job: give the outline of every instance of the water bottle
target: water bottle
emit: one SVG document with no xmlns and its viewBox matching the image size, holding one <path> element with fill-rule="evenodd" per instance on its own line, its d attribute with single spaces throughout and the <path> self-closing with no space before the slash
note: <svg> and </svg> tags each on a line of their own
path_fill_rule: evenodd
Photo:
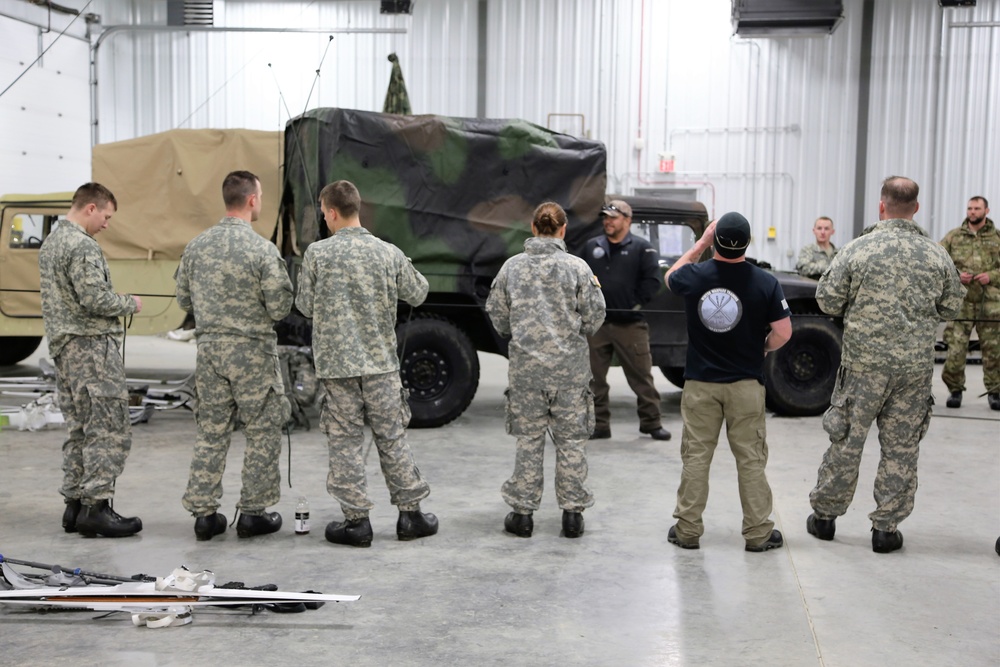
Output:
<svg viewBox="0 0 1000 667">
<path fill-rule="evenodd" d="M 305 496 L 299 496 L 295 510 L 295 533 L 299 535 L 309 534 L 310 530 L 309 521 L 310 513 L 308 501 Z"/>
</svg>

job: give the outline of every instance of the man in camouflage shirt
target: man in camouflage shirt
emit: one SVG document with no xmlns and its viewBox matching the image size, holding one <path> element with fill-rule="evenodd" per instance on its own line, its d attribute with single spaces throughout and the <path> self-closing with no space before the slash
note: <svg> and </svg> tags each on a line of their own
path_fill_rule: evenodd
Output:
<svg viewBox="0 0 1000 667">
<path fill-rule="evenodd" d="M 824 216 L 817 219 L 812 230 L 816 239 L 816 243 L 810 244 L 802 248 L 799 254 L 795 269 L 802 276 L 818 279 L 828 267 L 837 253 L 837 249 L 830 239 L 834 231 L 833 220 Z"/>
<path fill-rule="evenodd" d="M 968 200 L 967 217 L 959 227 L 950 231 L 941 242 L 958 269 L 962 284 L 967 286 L 967 293 L 958 320 L 948 324 L 943 336 L 948 348 L 948 355 L 941 375 L 951 394 L 946 403 L 949 408 L 961 407 L 962 394 L 965 390 L 965 372 L 968 343 L 973 328 L 977 330 L 983 360 L 984 380 L 990 409 L 1000 410 L 1000 232 L 988 215 L 988 201 L 980 195 Z"/>
<path fill-rule="evenodd" d="M 392 504 L 400 510 L 396 528 L 399 540 L 411 540 L 435 534 L 439 528 L 436 516 L 420 511 L 420 503 L 431 491 L 415 465 L 405 433 L 411 414 L 399 376 L 395 330 L 398 299 L 418 307 L 426 298 L 429 284 L 397 247 L 377 238 L 360 225 L 361 195 L 349 181 L 338 181 L 325 186 L 318 198 L 331 236 L 307 247 L 300 272 L 296 306 L 302 314 L 313 319 L 313 349 L 317 375 L 326 391 L 320 421 L 329 443 L 328 492 L 339 501 L 346 520 L 329 523 L 324 534 L 329 542 L 367 548 L 374 537 L 368 515 L 374 505 L 367 494 L 363 426 L 368 419 Z"/>
<path fill-rule="evenodd" d="M 260 214 L 262 193 L 259 179 L 248 171 L 235 171 L 226 176 L 222 190 L 227 216 L 187 244 L 176 274 L 176 297 L 181 308 L 195 315 L 197 350 L 196 372 L 198 437 L 193 454 L 188 485 L 181 504 L 195 517 L 195 538 L 206 541 L 226 530 L 226 517 L 217 512 L 223 492 L 222 479 L 233 428 L 241 422 L 246 440 L 237 533 L 242 538 L 279 531 L 282 521 L 279 513 L 265 511 L 280 500 L 279 458 L 282 429 L 290 414 L 279 365 L 274 325 L 289 313 L 293 300 L 293 287 L 277 247 L 255 232 L 251 225 Z"/>
<path fill-rule="evenodd" d="M 822 421 L 831 442 L 819 469 L 817 483 L 809 497 L 814 513 L 807 518 L 807 531 L 822 540 L 833 540 L 836 517 L 846 513 L 855 491 L 863 448 L 872 421 L 878 420 L 881 459 L 873 489 L 877 508 L 869 516 L 872 522 L 872 547 L 877 554 L 899 550 L 904 540 L 897 527 L 912 511 L 917 484 L 917 462 L 920 442 L 929 427 L 932 403 L 933 346 L 938 322 L 957 316 L 965 293 L 951 259 L 940 245 L 934 243 L 912 219 L 918 208 L 918 185 L 906 177 L 889 177 L 883 182 L 879 205 L 879 222 L 842 249 L 817 285 L 817 299 L 824 312 L 844 318 L 842 360 L 829 408 Z"/>
<path fill-rule="evenodd" d="M 587 337 L 596 333 L 605 319 L 605 300 L 598 280 L 585 261 L 567 253 L 564 240 L 567 221 L 563 208 L 552 202 L 537 207 L 531 227 L 535 237 L 525 240 L 524 252 L 507 260 L 494 280 L 485 308 L 499 334 L 512 337 L 509 347 L 509 388 L 507 392 L 507 431 L 518 438 L 514 475 L 501 486 L 504 500 L 514 509 L 505 519 L 505 531 L 530 538 L 533 528 L 532 513 L 539 508 L 543 490 L 543 454 L 547 431 L 551 433 L 556 452 L 556 496 L 563 513 L 563 536 L 577 538 L 584 532 L 583 510 L 593 505 L 593 497 L 586 485 L 587 474 L 586 445 L 594 425 L 594 399 L 589 387 L 591 375 Z"/>
<path fill-rule="evenodd" d="M 123 327 L 117 318 L 141 311 L 141 297 L 114 293 L 106 260 L 94 236 L 107 228 L 118 204 L 113 194 L 103 185 L 89 182 L 76 190 L 68 215 L 45 240 L 39 254 L 42 315 L 49 348 L 56 365 L 59 402 L 69 432 L 63 447 L 63 483 L 60 491 L 66 502 L 62 523 L 64 530 L 89 536 L 124 537 L 140 532 L 143 524 L 138 517 L 123 518 L 110 507 L 116 479 L 121 474 L 131 446 L 131 429 L 125 373 L 121 350 Z"/>
</svg>

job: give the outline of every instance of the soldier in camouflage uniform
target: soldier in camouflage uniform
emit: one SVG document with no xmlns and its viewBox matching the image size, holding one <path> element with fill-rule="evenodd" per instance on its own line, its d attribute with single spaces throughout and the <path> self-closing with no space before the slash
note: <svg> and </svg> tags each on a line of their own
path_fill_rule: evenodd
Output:
<svg viewBox="0 0 1000 667">
<path fill-rule="evenodd" d="M 824 456 L 810 500 L 814 513 L 807 518 L 807 531 L 822 540 L 833 540 L 836 517 L 845 514 L 855 492 L 863 447 L 872 422 L 877 420 L 882 455 L 873 488 L 877 509 L 868 516 L 872 522 L 872 547 L 877 554 L 898 550 L 904 541 L 897 525 L 912 512 L 917 484 L 917 462 L 920 442 L 929 426 L 933 401 L 931 387 L 935 333 L 939 322 L 957 316 L 965 293 L 950 257 L 911 219 L 918 209 L 918 184 L 904 177 L 890 177 L 883 182 L 879 206 L 879 222 L 841 250 L 818 284 L 817 299 L 824 312 L 844 317 L 842 360 L 830 406 L 822 421 L 832 443 Z"/>
<path fill-rule="evenodd" d="M 56 364 L 59 404 L 68 428 L 68 437 L 63 446 L 63 483 L 60 491 L 66 503 L 62 523 L 64 530 L 90 536 L 123 537 L 142 531 L 141 519 L 120 517 L 110 506 L 116 479 L 121 474 L 131 446 L 131 427 L 128 409 L 128 396 L 121 347 L 123 328 L 117 317 L 139 312 L 142 306 L 141 297 L 114 293 L 106 260 L 94 236 L 108 227 L 108 222 L 117 209 L 115 196 L 99 183 L 87 183 L 76 190 L 67 218 L 46 239 L 39 253 L 42 316 L 50 352 Z"/>
<path fill-rule="evenodd" d="M 420 503 L 431 491 L 415 465 L 405 434 L 411 414 L 399 376 L 395 330 L 398 299 L 418 307 L 428 294 L 428 283 L 398 248 L 372 235 L 359 221 L 361 198 L 356 186 L 345 180 L 326 185 L 318 198 L 331 236 L 307 247 L 300 272 L 296 306 L 303 315 L 313 318 L 313 350 L 317 374 L 326 392 L 320 423 L 329 440 L 328 492 L 339 501 L 346 520 L 331 522 L 325 529 L 328 542 L 368 548 L 373 536 L 368 514 L 373 505 L 367 493 L 363 426 L 368 419 L 392 504 L 398 506 L 397 537 L 405 541 L 433 535 L 439 530 L 436 516 L 420 511 Z"/>
<path fill-rule="evenodd" d="M 281 528 L 281 514 L 265 511 L 280 500 L 279 459 L 282 427 L 291 415 L 279 365 L 274 324 L 290 313 L 294 290 L 277 248 L 254 231 L 250 224 L 260 215 L 262 193 L 259 179 L 252 172 L 235 171 L 226 176 L 222 189 L 227 216 L 187 244 L 176 274 L 176 295 L 180 307 L 195 314 L 197 349 L 196 373 L 198 438 L 194 450 L 189 479 L 181 504 L 195 517 L 195 538 L 206 541 L 226 530 L 226 517 L 217 512 L 223 492 L 222 479 L 232 434 L 237 422 L 242 423 L 246 440 L 237 531 L 239 538 L 271 533 Z"/>
<path fill-rule="evenodd" d="M 965 385 L 965 372 L 968 343 L 973 327 L 978 331 L 984 369 L 984 380 L 990 409 L 1000 410 L 1000 231 L 987 216 L 989 212 L 988 203 L 984 197 L 977 196 L 968 200 L 967 217 L 959 227 L 950 231 L 941 242 L 958 269 L 962 284 L 967 286 L 967 293 L 958 320 L 948 324 L 943 337 L 948 347 L 948 355 L 941 376 L 951 393 L 946 405 L 950 408 L 960 407 Z"/>
<path fill-rule="evenodd" d="M 795 269 L 802 276 L 818 279 L 828 267 L 837 253 L 837 248 L 830 240 L 834 230 L 832 219 L 824 216 L 817 219 L 812 230 L 816 239 L 816 243 L 810 244 L 802 248 L 799 254 Z"/>
<path fill-rule="evenodd" d="M 544 203 L 535 210 L 532 226 L 534 237 L 525 241 L 524 252 L 507 260 L 494 281 L 485 307 L 498 333 L 512 338 L 509 347 L 509 388 L 507 392 L 507 433 L 518 437 L 514 474 L 502 487 L 503 498 L 514 510 L 505 518 L 505 531 L 530 538 L 533 528 L 532 512 L 539 508 L 543 490 L 543 456 L 546 430 L 551 433 L 556 452 L 555 487 L 558 504 L 563 510 L 563 535 L 572 539 L 584 534 L 583 510 L 593 505 L 594 499 L 587 485 L 586 443 L 594 427 L 594 399 L 589 387 L 591 376 L 587 338 L 598 330 L 605 319 L 605 300 L 598 280 L 584 261 L 567 253 L 565 242 L 567 215 L 557 203 Z"/>
</svg>

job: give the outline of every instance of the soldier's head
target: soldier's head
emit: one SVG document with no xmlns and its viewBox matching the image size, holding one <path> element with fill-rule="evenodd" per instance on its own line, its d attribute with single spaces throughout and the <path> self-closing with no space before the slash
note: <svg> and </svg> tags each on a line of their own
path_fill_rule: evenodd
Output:
<svg viewBox="0 0 1000 667">
<path fill-rule="evenodd" d="M 823 246 L 829 243 L 829 241 L 834 231 L 833 222 L 831 218 L 824 216 L 817 218 L 814 224 L 813 231 L 815 237 L 818 245 Z"/>
<path fill-rule="evenodd" d="M 912 179 L 898 176 L 890 176 L 883 181 L 880 196 L 879 208 L 880 220 L 898 218 L 911 219 L 919 209 L 918 197 L 919 193 L 919 187 Z"/>
<path fill-rule="evenodd" d="M 986 217 L 989 213 L 988 202 L 984 196 L 975 196 L 969 199 L 967 210 L 967 218 L 972 225 L 977 225 L 982 222 L 984 222 Z"/>
<path fill-rule="evenodd" d="M 345 180 L 341 180 L 326 185 L 320 193 L 319 202 L 327 225 L 332 233 L 346 226 L 360 226 L 359 218 L 361 203 L 360 193 L 354 184 Z"/>
<path fill-rule="evenodd" d="M 117 210 L 117 201 L 113 194 L 107 187 L 95 182 L 89 182 L 79 187 L 74 194 L 71 204 L 71 209 L 67 217 L 72 221 L 80 225 L 92 236 L 107 228 L 110 219 Z"/>
<path fill-rule="evenodd" d="M 716 224 L 713 242 L 716 256 L 729 260 L 743 260 L 751 238 L 751 228 L 749 223 L 743 215 L 737 212 L 729 212 L 720 217 Z"/>
<path fill-rule="evenodd" d="M 630 228 L 632 216 L 632 211 L 629 204 L 621 200 L 611 200 L 602 207 L 601 213 L 605 233 L 609 240 L 614 243 L 618 243 L 622 241 L 628 233 Z"/>
<path fill-rule="evenodd" d="M 225 177 L 222 188 L 223 199 L 228 214 L 246 219 L 252 222 L 257 220 L 261 211 L 262 189 L 258 177 L 249 171 L 233 171 Z"/>
<path fill-rule="evenodd" d="M 536 236 L 563 238 L 565 237 L 567 218 L 565 211 L 559 204 L 552 202 L 545 202 L 536 208 L 533 215 L 532 226 L 532 232 Z"/>
</svg>

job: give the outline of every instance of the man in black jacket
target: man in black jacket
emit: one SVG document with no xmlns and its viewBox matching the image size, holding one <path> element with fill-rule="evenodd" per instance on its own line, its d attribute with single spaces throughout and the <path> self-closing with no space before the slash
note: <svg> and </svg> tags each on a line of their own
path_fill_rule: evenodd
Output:
<svg viewBox="0 0 1000 667">
<path fill-rule="evenodd" d="M 610 438 L 609 386 L 606 379 L 613 353 L 617 355 L 630 387 L 636 393 L 641 432 L 659 440 L 670 440 L 671 434 L 661 426 L 660 398 L 653 381 L 648 325 L 639 309 L 653 298 L 661 284 L 657 250 L 647 241 L 630 233 L 632 214 L 631 207 L 623 200 L 611 200 L 602 210 L 605 234 L 587 241 L 581 255 L 600 281 L 607 305 L 606 320 L 597 333 L 588 338 L 595 408 L 595 429 L 590 439 Z"/>
</svg>

